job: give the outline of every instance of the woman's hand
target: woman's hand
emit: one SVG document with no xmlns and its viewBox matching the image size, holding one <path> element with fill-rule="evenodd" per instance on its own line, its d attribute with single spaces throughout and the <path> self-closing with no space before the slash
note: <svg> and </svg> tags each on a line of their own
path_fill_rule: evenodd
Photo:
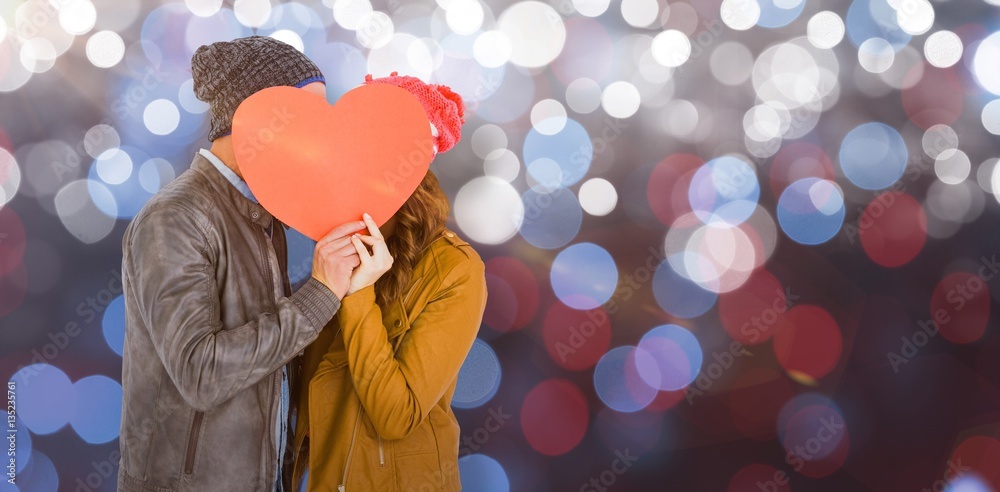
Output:
<svg viewBox="0 0 1000 492">
<path fill-rule="evenodd" d="M 363 217 L 370 235 L 355 234 L 350 238 L 360 258 L 360 265 L 354 269 L 350 279 L 350 283 L 347 293 L 349 295 L 373 284 L 392 267 L 393 259 L 382 235 L 376 224 L 366 212 Z M 370 253 L 368 246 L 372 247 Z"/>
<path fill-rule="evenodd" d="M 312 276 L 321 282 L 335 294 L 339 300 L 344 298 L 350 286 L 350 277 L 354 269 L 360 265 L 360 260 L 351 240 L 352 233 L 362 230 L 367 225 L 363 222 L 355 221 L 337 227 L 316 243 L 313 258 Z"/>
</svg>

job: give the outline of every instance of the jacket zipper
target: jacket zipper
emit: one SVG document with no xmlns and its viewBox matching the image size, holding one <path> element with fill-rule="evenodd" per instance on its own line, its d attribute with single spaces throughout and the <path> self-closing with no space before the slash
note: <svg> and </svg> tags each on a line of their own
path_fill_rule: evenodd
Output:
<svg viewBox="0 0 1000 492">
<path fill-rule="evenodd" d="M 355 444 L 360 421 L 364 409 L 359 400 L 359 408 L 354 427 L 342 478 L 342 483 L 338 487 L 338 492 L 346 492 L 346 483 L 350 464 Z M 379 467 L 384 467 L 385 463 L 384 450 L 381 436 L 378 434 Z"/>
<path fill-rule="evenodd" d="M 267 270 L 265 277 L 267 282 L 268 291 L 274 299 L 274 286 L 273 271 L 268 250 L 268 244 L 273 240 L 269 237 L 266 243 L 261 236 L 257 236 L 261 251 L 261 257 Z M 275 383 L 269 399 L 269 410 L 271 417 L 270 422 L 276 422 L 277 418 L 277 414 L 274 409 L 275 403 L 275 395 L 281 391 L 280 384 L 281 375 L 279 373 L 274 379 Z M 274 464 L 271 470 L 267 471 L 267 475 L 274 473 L 276 474 L 279 463 L 277 454 L 281 451 L 277 450 L 278 443 L 275 441 L 268 451 L 269 462 Z M 277 476 L 275 475 L 265 482 L 265 484 L 270 483 L 274 486 Z M 274 440 L 274 433 L 270 431 L 268 440 Z M 272 229 L 274 219 L 272 217 Z M 273 228 L 271 234 L 273 236 Z"/>
<path fill-rule="evenodd" d="M 384 467 L 385 465 L 384 453 L 383 448 L 382 439 L 380 435 L 378 437 L 379 463 L 380 467 Z"/>
<path fill-rule="evenodd" d="M 342 482 L 338 487 L 338 492 L 345 492 L 346 490 L 345 484 L 346 484 L 349 467 L 353 452 L 361 416 L 362 408 L 359 401 L 359 411 L 357 415 L 353 433 L 343 473 Z"/>
<path fill-rule="evenodd" d="M 265 277 L 267 281 L 268 291 L 273 298 L 274 296 L 274 284 L 273 273 L 266 243 L 264 243 L 261 237 L 257 235 L 261 250 L 261 258 L 267 270 Z"/>
<path fill-rule="evenodd" d="M 204 412 L 195 412 L 189 436 L 187 454 L 186 452 L 184 469 L 185 473 L 189 475 L 193 473 L 193 470 L 200 433 L 200 429 L 202 425 L 204 417 Z"/>
</svg>

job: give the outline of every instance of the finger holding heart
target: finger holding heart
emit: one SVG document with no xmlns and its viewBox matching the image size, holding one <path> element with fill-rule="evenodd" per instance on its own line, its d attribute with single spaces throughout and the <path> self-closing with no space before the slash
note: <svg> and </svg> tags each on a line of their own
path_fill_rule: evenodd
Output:
<svg viewBox="0 0 1000 492">
<path fill-rule="evenodd" d="M 351 240 L 360 259 L 360 264 L 353 272 L 347 296 L 375 283 L 379 278 L 391 269 L 393 263 L 393 259 L 383 236 L 374 220 L 367 213 L 363 216 L 369 232 L 368 236 L 356 233 L 351 236 Z"/>
</svg>

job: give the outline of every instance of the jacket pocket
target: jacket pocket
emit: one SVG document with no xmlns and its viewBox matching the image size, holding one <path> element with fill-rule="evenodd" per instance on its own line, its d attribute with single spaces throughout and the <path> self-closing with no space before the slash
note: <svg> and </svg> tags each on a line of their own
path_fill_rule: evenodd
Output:
<svg viewBox="0 0 1000 492">
<path fill-rule="evenodd" d="M 193 473 L 200 433 L 204 418 L 204 412 L 195 412 L 189 436 L 187 448 L 185 456 L 184 467 L 184 473 L 188 475 Z"/>
<path fill-rule="evenodd" d="M 430 454 L 437 455 L 438 445 L 435 433 L 429 420 L 426 420 L 419 425 L 408 435 L 404 438 L 392 441 L 393 451 L 394 456 L 404 457 L 414 455 Z"/>
<path fill-rule="evenodd" d="M 121 491 L 162 492 L 174 492 L 174 487 L 161 487 L 152 485 L 147 482 L 134 477 L 125 470 L 120 470 L 117 482 L 117 490 Z"/>
<path fill-rule="evenodd" d="M 439 491 L 444 490 L 445 477 L 441 473 L 441 469 L 437 459 L 437 453 L 427 453 L 403 456 L 394 458 L 394 478 L 397 490 L 405 492 L 417 492 L 429 490 Z"/>
</svg>

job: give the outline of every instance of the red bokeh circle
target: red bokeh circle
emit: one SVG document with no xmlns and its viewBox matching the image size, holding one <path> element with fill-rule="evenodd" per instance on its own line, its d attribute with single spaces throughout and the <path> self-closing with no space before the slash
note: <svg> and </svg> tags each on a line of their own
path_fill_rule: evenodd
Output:
<svg viewBox="0 0 1000 492">
<path fill-rule="evenodd" d="M 830 314 L 820 307 L 812 305 L 799 305 L 788 310 L 786 318 L 788 322 L 778 327 L 774 336 L 773 347 L 779 363 L 790 373 L 797 373 L 815 380 L 827 375 L 836 365 L 841 355 L 842 341 L 840 329 Z"/>
<path fill-rule="evenodd" d="M 963 471 L 972 471 L 989 484 L 992 490 L 1000 490 L 1000 441 L 995 438 L 986 436 L 974 436 L 963 441 L 952 453 L 951 463 Z"/>
<path fill-rule="evenodd" d="M 755 271 L 741 287 L 733 291 L 721 294 L 718 301 L 718 314 L 723 327 L 732 339 L 746 345 L 759 344 L 771 339 L 779 327 L 787 324 L 787 311 L 788 301 L 785 290 L 779 280 L 764 268 Z"/>
<path fill-rule="evenodd" d="M 653 213 L 659 221 L 666 225 L 671 225 L 680 217 L 691 212 L 688 191 L 694 174 L 705 162 L 696 155 L 680 153 L 669 156 L 655 166 L 650 176 L 647 186 L 647 199 Z"/>
<path fill-rule="evenodd" d="M 574 310 L 561 302 L 554 302 L 544 317 L 542 332 L 545 348 L 554 362 L 564 368 L 572 370 L 583 370 L 594 366 L 607 351 L 611 340 L 611 327 L 608 314 L 600 307 L 588 310 Z"/>
<path fill-rule="evenodd" d="M 912 122 L 924 130 L 938 124 L 950 125 L 958 119 L 963 109 L 963 90 L 961 82 L 952 68 L 937 68 L 924 61 L 923 66 L 916 65 L 909 70 L 904 78 L 903 87 L 901 94 L 903 108 Z"/>
<path fill-rule="evenodd" d="M 916 257 L 924 246 L 927 236 L 927 220 L 926 215 L 920 203 L 910 195 L 883 192 L 871 201 L 858 221 L 858 235 L 864 251 L 875 263 L 885 267 L 898 267 L 906 264 Z"/>
<path fill-rule="evenodd" d="M 966 344 L 979 340 L 985 332 L 989 318 L 990 308 L 990 300 L 989 287 L 984 278 L 969 272 L 960 271 L 950 274 L 941 280 L 933 291 L 930 304 L 930 316 L 935 322 L 942 336 L 953 343 Z M 983 265 L 984 271 L 989 272 L 988 265 Z"/>
<path fill-rule="evenodd" d="M 22 263 L 25 246 L 25 232 L 22 221 L 15 211 L 8 207 L 2 207 L 0 210 L 0 275 L 5 274 L 11 271 Z"/>
<path fill-rule="evenodd" d="M 503 256 L 493 258 L 486 262 L 487 286 L 489 294 L 483 317 L 483 324 L 499 332 L 507 332 L 523 328 L 534 318 L 539 306 L 539 289 L 537 280 L 531 270 L 520 260 L 510 257 Z"/>
<path fill-rule="evenodd" d="M 589 410 L 584 394 L 572 383 L 563 379 L 550 379 L 540 383 L 527 393 L 524 399 L 520 414 L 521 427 L 527 441 L 539 453 L 550 456 L 557 456 L 567 453 L 580 443 L 587 429 L 589 421 Z"/>
</svg>

